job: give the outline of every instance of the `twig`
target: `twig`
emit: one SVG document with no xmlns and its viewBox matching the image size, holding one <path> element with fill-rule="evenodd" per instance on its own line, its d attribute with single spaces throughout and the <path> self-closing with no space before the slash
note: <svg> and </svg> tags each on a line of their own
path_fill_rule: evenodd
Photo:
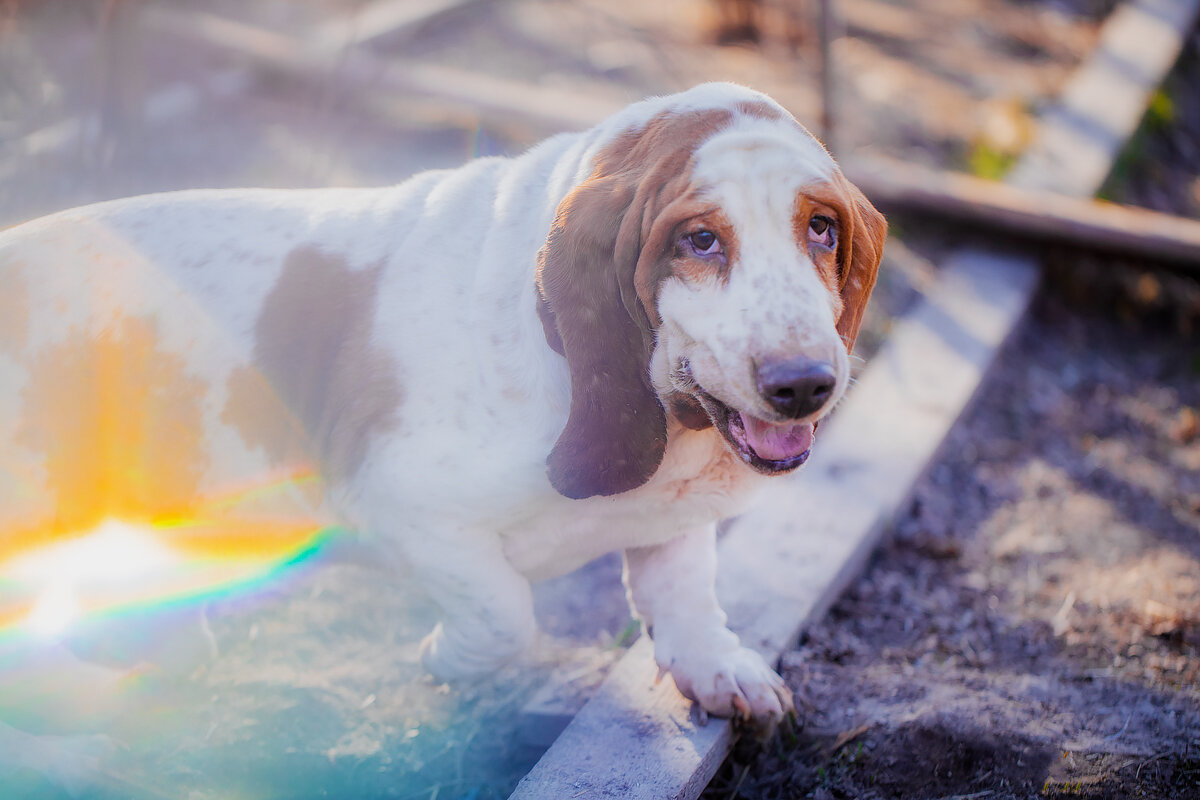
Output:
<svg viewBox="0 0 1200 800">
<path fill-rule="evenodd" d="M 873 726 L 869 723 L 864 723 L 852 729 L 845 731 L 838 735 L 833 744 L 823 752 L 826 758 L 831 757 L 847 745 L 869 730 Z"/>
<path fill-rule="evenodd" d="M 994 790 L 989 789 L 974 793 L 966 794 L 962 794 L 945 796 L 937 800 L 976 800 L 979 798 L 987 797 L 994 794 Z"/>
<path fill-rule="evenodd" d="M 727 797 L 727 800 L 734 800 L 738 794 L 738 792 L 750 768 L 750 764 L 745 764 L 738 779 L 735 783 Z"/>
<path fill-rule="evenodd" d="M 1130 712 L 1123 726 L 1118 731 L 1113 734 L 1103 737 L 1106 740 L 1118 738 L 1120 736 L 1125 732 L 1129 725 L 1132 718 L 1132 712 Z"/>
</svg>

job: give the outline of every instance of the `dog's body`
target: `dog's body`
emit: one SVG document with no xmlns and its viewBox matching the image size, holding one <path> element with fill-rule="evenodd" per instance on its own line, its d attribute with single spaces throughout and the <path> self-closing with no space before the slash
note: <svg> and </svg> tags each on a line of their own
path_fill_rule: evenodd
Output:
<svg viewBox="0 0 1200 800">
<path fill-rule="evenodd" d="M 260 471 L 312 459 L 326 480 L 329 501 L 343 520 L 403 556 L 446 614 L 422 650 L 427 667 L 445 679 L 481 674 L 525 648 L 535 630 L 528 582 L 564 573 L 606 552 L 624 549 L 630 598 L 655 639 L 657 658 L 683 691 L 714 713 L 777 717 L 790 701 L 778 677 L 727 630 L 713 592 L 716 523 L 744 509 L 767 474 L 791 470 L 805 459 L 815 420 L 836 403 L 848 380 L 847 354 L 872 285 L 883 237 L 882 220 L 843 178 L 822 148 L 772 100 L 739 87 L 717 84 L 633 106 L 589 132 L 554 137 L 517 159 L 484 159 L 457 170 L 425 173 L 395 187 L 369 190 L 197 191 L 137 198 L 65 212 L 0 234 L 0 273 L 10 293 L 0 312 L 0 447 L 23 449 L 27 474 L 46 475 L 53 456 L 36 398 L 54 396 L 54 364 L 97 355 L 96 342 L 147 353 L 146 376 L 178 375 L 186 389 L 161 389 L 164 421 L 141 447 L 151 465 L 182 457 L 170 438 L 186 430 L 197 457 L 158 494 L 203 495 Z M 800 356 L 829 375 L 809 405 L 792 403 Z M 62 481 L 39 500 L 20 496 L 25 512 L 52 513 Z M 0 486 L 0 504 L 18 505 L 14 486 Z"/>
</svg>

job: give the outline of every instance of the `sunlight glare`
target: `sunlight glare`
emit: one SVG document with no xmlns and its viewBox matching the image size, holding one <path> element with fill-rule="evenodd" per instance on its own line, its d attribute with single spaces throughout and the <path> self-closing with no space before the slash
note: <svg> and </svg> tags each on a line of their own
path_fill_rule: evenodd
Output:
<svg viewBox="0 0 1200 800">
<path fill-rule="evenodd" d="M 42 590 L 24 624 L 24 628 L 37 635 L 46 638 L 55 638 L 64 633 L 81 614 L 79 601 L 72 585 L 66 582 L 57 582 Z"/>
<path fill-rule="evenodd" d="M 155 537 L 152 527 L 108 519 L 83 536 L 53 543 L 16 558 L 0 568 L 0 577 L 10 578 L 35 589 L 37 599 L 23 625 L 25 629 L 43 636 L 61 635 L 84 611 L 79 601 L 79 591 L 116 583 L 127 583 L 152 576 L 177 565 L 181 559 Z"/>
</svg>

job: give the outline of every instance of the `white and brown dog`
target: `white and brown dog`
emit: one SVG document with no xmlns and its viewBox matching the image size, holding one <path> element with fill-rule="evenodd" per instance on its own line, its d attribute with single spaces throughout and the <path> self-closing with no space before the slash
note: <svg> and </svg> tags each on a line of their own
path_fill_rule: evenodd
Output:
<svg viewBox="0 0 1200 800">
<path fill-rule="evenodd" d="M 817 421 L 839 401 L 850 379 L 849 355 L 880 261 L 886 223 L 810 134 L 769 97 L 734 85 L 709 83 L 678 95 L 638 102 L 587 132 L 556 136 L 516 159 L 489 158 L 380 189 L 188 191 L 99 204 L 34 221 L 0 234 L 0 446 L 13 479 L 0 483 L 0 530 L 41 514 L 62 517 L 67 492 L 87 495 L 72 505 L 84 525 L 102 504 L 108 515 L 167 513 L 262 469 L 312 459 L 325 480 L 328 501 L 343 520 L 402 555 L 445 613 L 421 650 L 426 668 L 444 680 L 481 675 L 525 649 L 536 631 L 529 582 L 565 573 L 606 552 L 624 550 L 628 596 L 655 643 L 656 659 L 684 693 L 713 714 L 777 719 L 792 702 L 780 678 L 727 628 L 714 594 L 716 524 L 745 508 L 766 476 L 790 472 L 806 461 Z M 128 412 L 98 425 L 96 398 Z M 105 375 L 117 375 L 124 389 L 104 390 Z"/>
</svg>

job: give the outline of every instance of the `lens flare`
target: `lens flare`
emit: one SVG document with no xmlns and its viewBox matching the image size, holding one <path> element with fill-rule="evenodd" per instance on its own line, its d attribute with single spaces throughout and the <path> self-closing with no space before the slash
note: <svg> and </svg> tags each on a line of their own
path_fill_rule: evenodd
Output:
<svg viewBox="0 0 1200 800">
<path fill-rule="evenodd" d="M 0 563 L 0 633 L 20 633 L 46 638 L 61 638 L 81 619 L 137 608 L 203 599 L 247 590 L 316 554 L 335 533 L 337 528 L 311 518 L 226 519 L 176 519 L 154 523 L 109 519 L 80 534 L 59 537 L 24 550 L 16 550 Z"/>
<path fill-rule="evenodd" d="M 48 240 L 29 239 L 17 257 L 0 258 L 0 283 L 18 302 L 0 335 L 0 633 L 63 637 L 83 619 L 130 609 L 212 596 L 260 582 L 316 552 L 334 532 L 308 434 L 244 350 L 182 284 L 100 223 L 80 224 Z"/>
<path fill-rule="evenodd" d="M 41 637 L 54 638 L 63 634 L 80 615 L 81 611 L 73 584 L 61 581 L 52 583 L 37 597 L 32 608 L 23 625 L 25 629 Z"/>
</svg>

